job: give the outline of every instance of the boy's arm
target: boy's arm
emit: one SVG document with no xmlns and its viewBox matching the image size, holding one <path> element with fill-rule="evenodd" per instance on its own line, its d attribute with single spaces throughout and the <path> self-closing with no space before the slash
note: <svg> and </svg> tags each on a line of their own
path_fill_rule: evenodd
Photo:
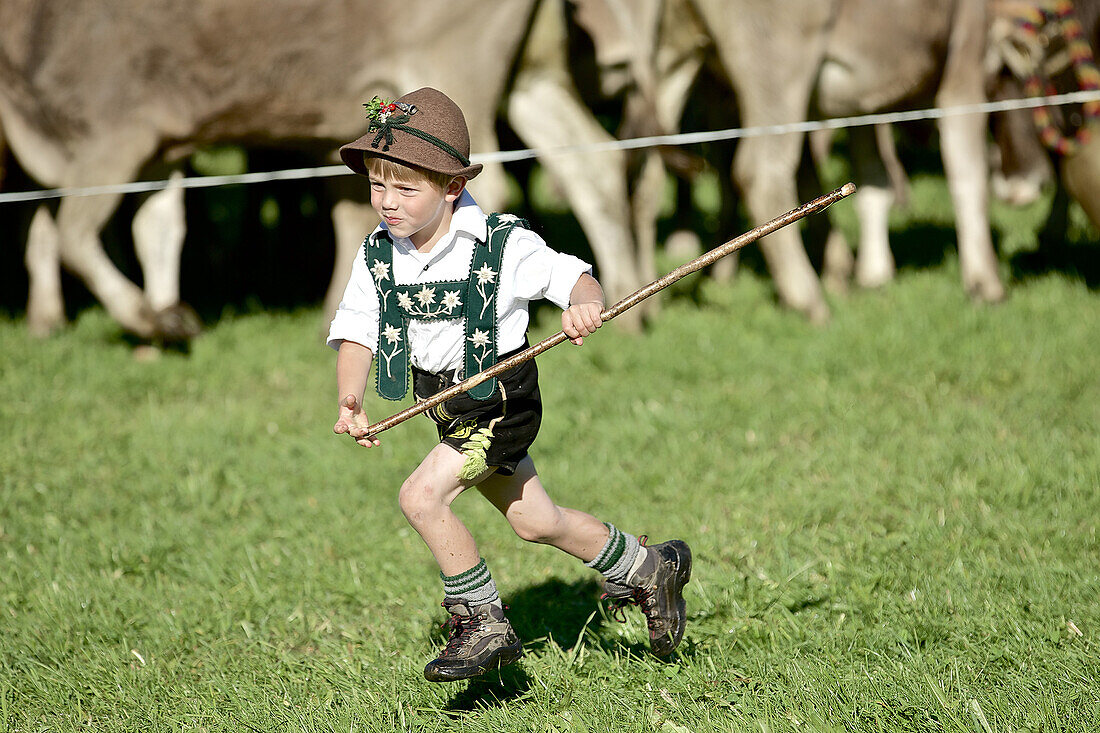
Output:
<svg viewBox="0 0 1100 733">
<path fill-rule="evenodd" d="M 604 297 L 602 289 L 597 280 L 585 272 L 579 277 L 570 294 L 569 307 L 562 312 L 562 330 L 574 345 L 582 345 L 584 337 L 594 333 L 602 324 L 601 314 L 604 308 Z"/>
<path fill-rule="evenodd" d="M 337 378 L 339 409 L 338 417 L 333 429 L 336 434 L 350 434 L 358 444 L 367 447 L 381 445 L 378 439 L 365 437 L 366 431 L 370 424 L 366 414 L 362 409 L 363 397 L 373 357 L 371 349 L 356 342 L 345 340 L 340 343 L 337 359 Z"/>
</svg>

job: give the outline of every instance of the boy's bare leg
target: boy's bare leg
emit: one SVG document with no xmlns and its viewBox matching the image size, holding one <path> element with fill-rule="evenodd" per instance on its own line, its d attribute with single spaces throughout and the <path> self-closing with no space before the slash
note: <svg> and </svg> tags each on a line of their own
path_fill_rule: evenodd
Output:
<svg viewBox="0 0 1100 733">
<path fill-rule="evenodd" d="M 525 540 L 551 545 L 585 562 L 592 562 L 609 539 L 608 527 L 591 515 L 575 510 L 558 506 L 550 499 L 536 472 L 532 459 L 528 456 L 521 461 L 512 477 L 492 473 L 478 483 L 478 489 L 506 518 L 518 536 Z"/>
<path fill-rule="evenodd" d="M 399 504 L 409 523 L 420 535 L 432 553 L 444 575 L 453 576 L 468 570 L 479 562 L 479 554 L 473 536 L 450 508 L 452 501 L 467 488 L 488 476 L 489 472 L 471 482 L 456 478 L 467 458 L 448 445 L 441 443 L 436 445 L 402 485 L 399 496 Z"/>
<path fill-rule="evenodd" d="M 469 531 L 450 509 L 451 502 L 467 488 L 490 474 L 493 468 L 471 481 L 457 479 L 467 457 L 442 442 L 430 452 L 402 486 L 399 501 L 402 511 L 432 552 L 442 572 L 445 597 L 443 605 L 450 614 L 450 638 L 439 656 L 425 665 L 424 674 L 429 681 L 452 681 L 478 676 L 491 669 L 512 663 L 522 655 L 522 644 L 506 618 L 494 583 Z"/>
<path fill-rule="evenodd" d="M 552 545 L 578 558 L 604 575 L 605 596 L 617 606 L 639 604 L 647 620 L 652 653 L 663 658 L 671 655 L 682 639 L 687 612 L 681 590 L 691 577 L 691 550 L 682 540 L 672 540 L 648 547 L 639 547 L 637 539 L 601 522 L 591 515 L 555 505 L 540 482 L 531 459 L 527 457 L 518 465 L 514 476 L 489 475 L 478 484 L 479 491 L 503 513 L 516 533 L 525 540 Z M 606 548 L 619 547 L 620 560 L 615 560 L 615 554 L 604 554 Z M 623 550 L 624 545 L 633 546 L 633 550 Z"/>
</svg>

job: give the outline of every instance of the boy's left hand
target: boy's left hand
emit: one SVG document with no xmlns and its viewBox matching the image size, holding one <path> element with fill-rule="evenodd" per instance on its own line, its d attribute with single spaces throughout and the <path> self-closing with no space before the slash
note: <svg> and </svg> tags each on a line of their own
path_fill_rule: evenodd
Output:
<svg viewBox="0 0 1100 733">
<path fill-rule="evenodd" d="M 603 308 L 603 304 L 599 302 L 587 302 L 572 305 L 562 312 L 562 330 L 574 345 L 582 345 L 584 337 L 593 334 L 602 324 L 601 316 Z"/>
</svg>

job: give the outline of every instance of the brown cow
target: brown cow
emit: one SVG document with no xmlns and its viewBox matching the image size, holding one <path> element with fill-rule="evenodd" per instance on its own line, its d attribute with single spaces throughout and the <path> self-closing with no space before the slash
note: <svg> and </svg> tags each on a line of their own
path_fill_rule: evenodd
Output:
<svg viewBox="0 0 1100 733">
<path fill-rule="evenodd" d="M 800 122 L 814 116 L 848 116 L 926 104 L 948 106 L 984 102 L 982 66 L 986 34 L 984 4 L 978 0 L 761 0 L 646 0 L 644 15 L 657 14 L 662 21 L 639 26 L 656 30 L 651 54 L 633 53 L 625 63 L 640 66 L 632 75 L 640 96 L 656 101 L 657 111 L 649 114 L 669 131 L 675 130 L 688 91 L 681 83 L 665 83 L 664 70 L 698 69 L 708 56 L 709 43 L 737 98 L 713 102 L 736 104 L 744 127 Z M 967 291 L 977 299 L 994 301 L 1004 297 L 988 225 L 986 183 L 986 118 L 982 115 L 946 118 L 939 122 L 944 165 L 956 211 L 962 280 Z M 795 176 L 802 155 L 802 133 L 745 138 L 738 143 L 733 174 L 753 218 L 762 221 L 796 205 Z M 856 202 L 863 224 L 857 269 L 859 281 L 870 286 L 891 278 L 894 266 L 887 242 L 886 213 L 893 199 L 893 187 L 880 157 L 873 128 L 853 128 L 850 133 L 859 193 Z M 760 241 L 780 299 L 816 320 L 829 314 L 818 280 L 795 229 L 786 228 Z M 582 3 L 621 4 L 621 0 L 578 0 Z"/>
<path fill-rule="evenodd" d="M 554 49 L 562 0 L 514 0 L 507 3 L 408 1 L 397 5 L 375 1 L 212 0 L 184 3 L 127 0 L 107 6 L 86 0 L 6 0 L 0 7 L 0 118 L 13 151 L 29 174 L 45 186 L 80 186 L 131 181 L 152 158 L 177 156 L 199 145 L 224 142 L 288 144 L 323 153 L 363 133 L 362 103 L 375 94 L 391 97 L 426 84 L 445 90 L 466 112 L 475 152 L 496 151 L 495 116 L 511 84 L 507 105 L 512 126 L 528 145 L 544 147 L 607 140 L 606 136 L 570 89 L 563 59 Z M 178 253 L 183 231 L 164 227 L 162 216 L 179 219 L 182 191 L 176 187 L 152 198 L 135 228 L 135 244 L 146 278 L 146 293 L 120 273 L 103 251 L 97 234 L 119 202 L 117 194 L 63 199 L 54 221 L 43 208 L 35 218 L 26 256 L 32 282 L 27 319 L 32 330 L 46 333 L 60 324 L 62 313 L 55 258 L 80 277 L 124 329 L 143 336 L 157 335 L 157 312 L 178 295 Z M 625 200 L 625 157 L 608 153 L 595 166 L 585 156 L 556 156 L 543 162 L 562 180 L 594 250 L 609 297 L 621 297 L 639 285 Z M 337 266 L 326 307 L 332 311 L 355 250 L 372 221 L 362 208 L 347 203 L 336 206 Z M 500 164 L 488 165 L 472 189 L 490 208 L 500 205 L 505 187 Z"/>
</svg>

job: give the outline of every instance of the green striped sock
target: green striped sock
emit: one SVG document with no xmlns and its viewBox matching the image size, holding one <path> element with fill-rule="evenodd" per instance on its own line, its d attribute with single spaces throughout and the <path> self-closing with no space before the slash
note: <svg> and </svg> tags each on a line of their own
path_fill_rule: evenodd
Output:
<svg viewBox="0 0 1100 733">
<path fill-rule="evenodd" d="M 603 574 L 608 581 L 625 585 L 628 577 L 638 555 L 640 547 L 638 540 L 635 536 L 622 532 L 610 524 L 605 523 L 609 531 L 609 538 L 595 559 L 584 564 Z"/>
<path fill-rule="evenodd" d="M 446 576 L 441 571 L 440 575 L 444 585 L 445 597 L 463 601 L 471 608 L 489 603 L 499 602 L 499 596 L 494 582 L 484 560 L 482 558 L 477 565 L 468 570 L 453 576 Z"/>
</svg>

